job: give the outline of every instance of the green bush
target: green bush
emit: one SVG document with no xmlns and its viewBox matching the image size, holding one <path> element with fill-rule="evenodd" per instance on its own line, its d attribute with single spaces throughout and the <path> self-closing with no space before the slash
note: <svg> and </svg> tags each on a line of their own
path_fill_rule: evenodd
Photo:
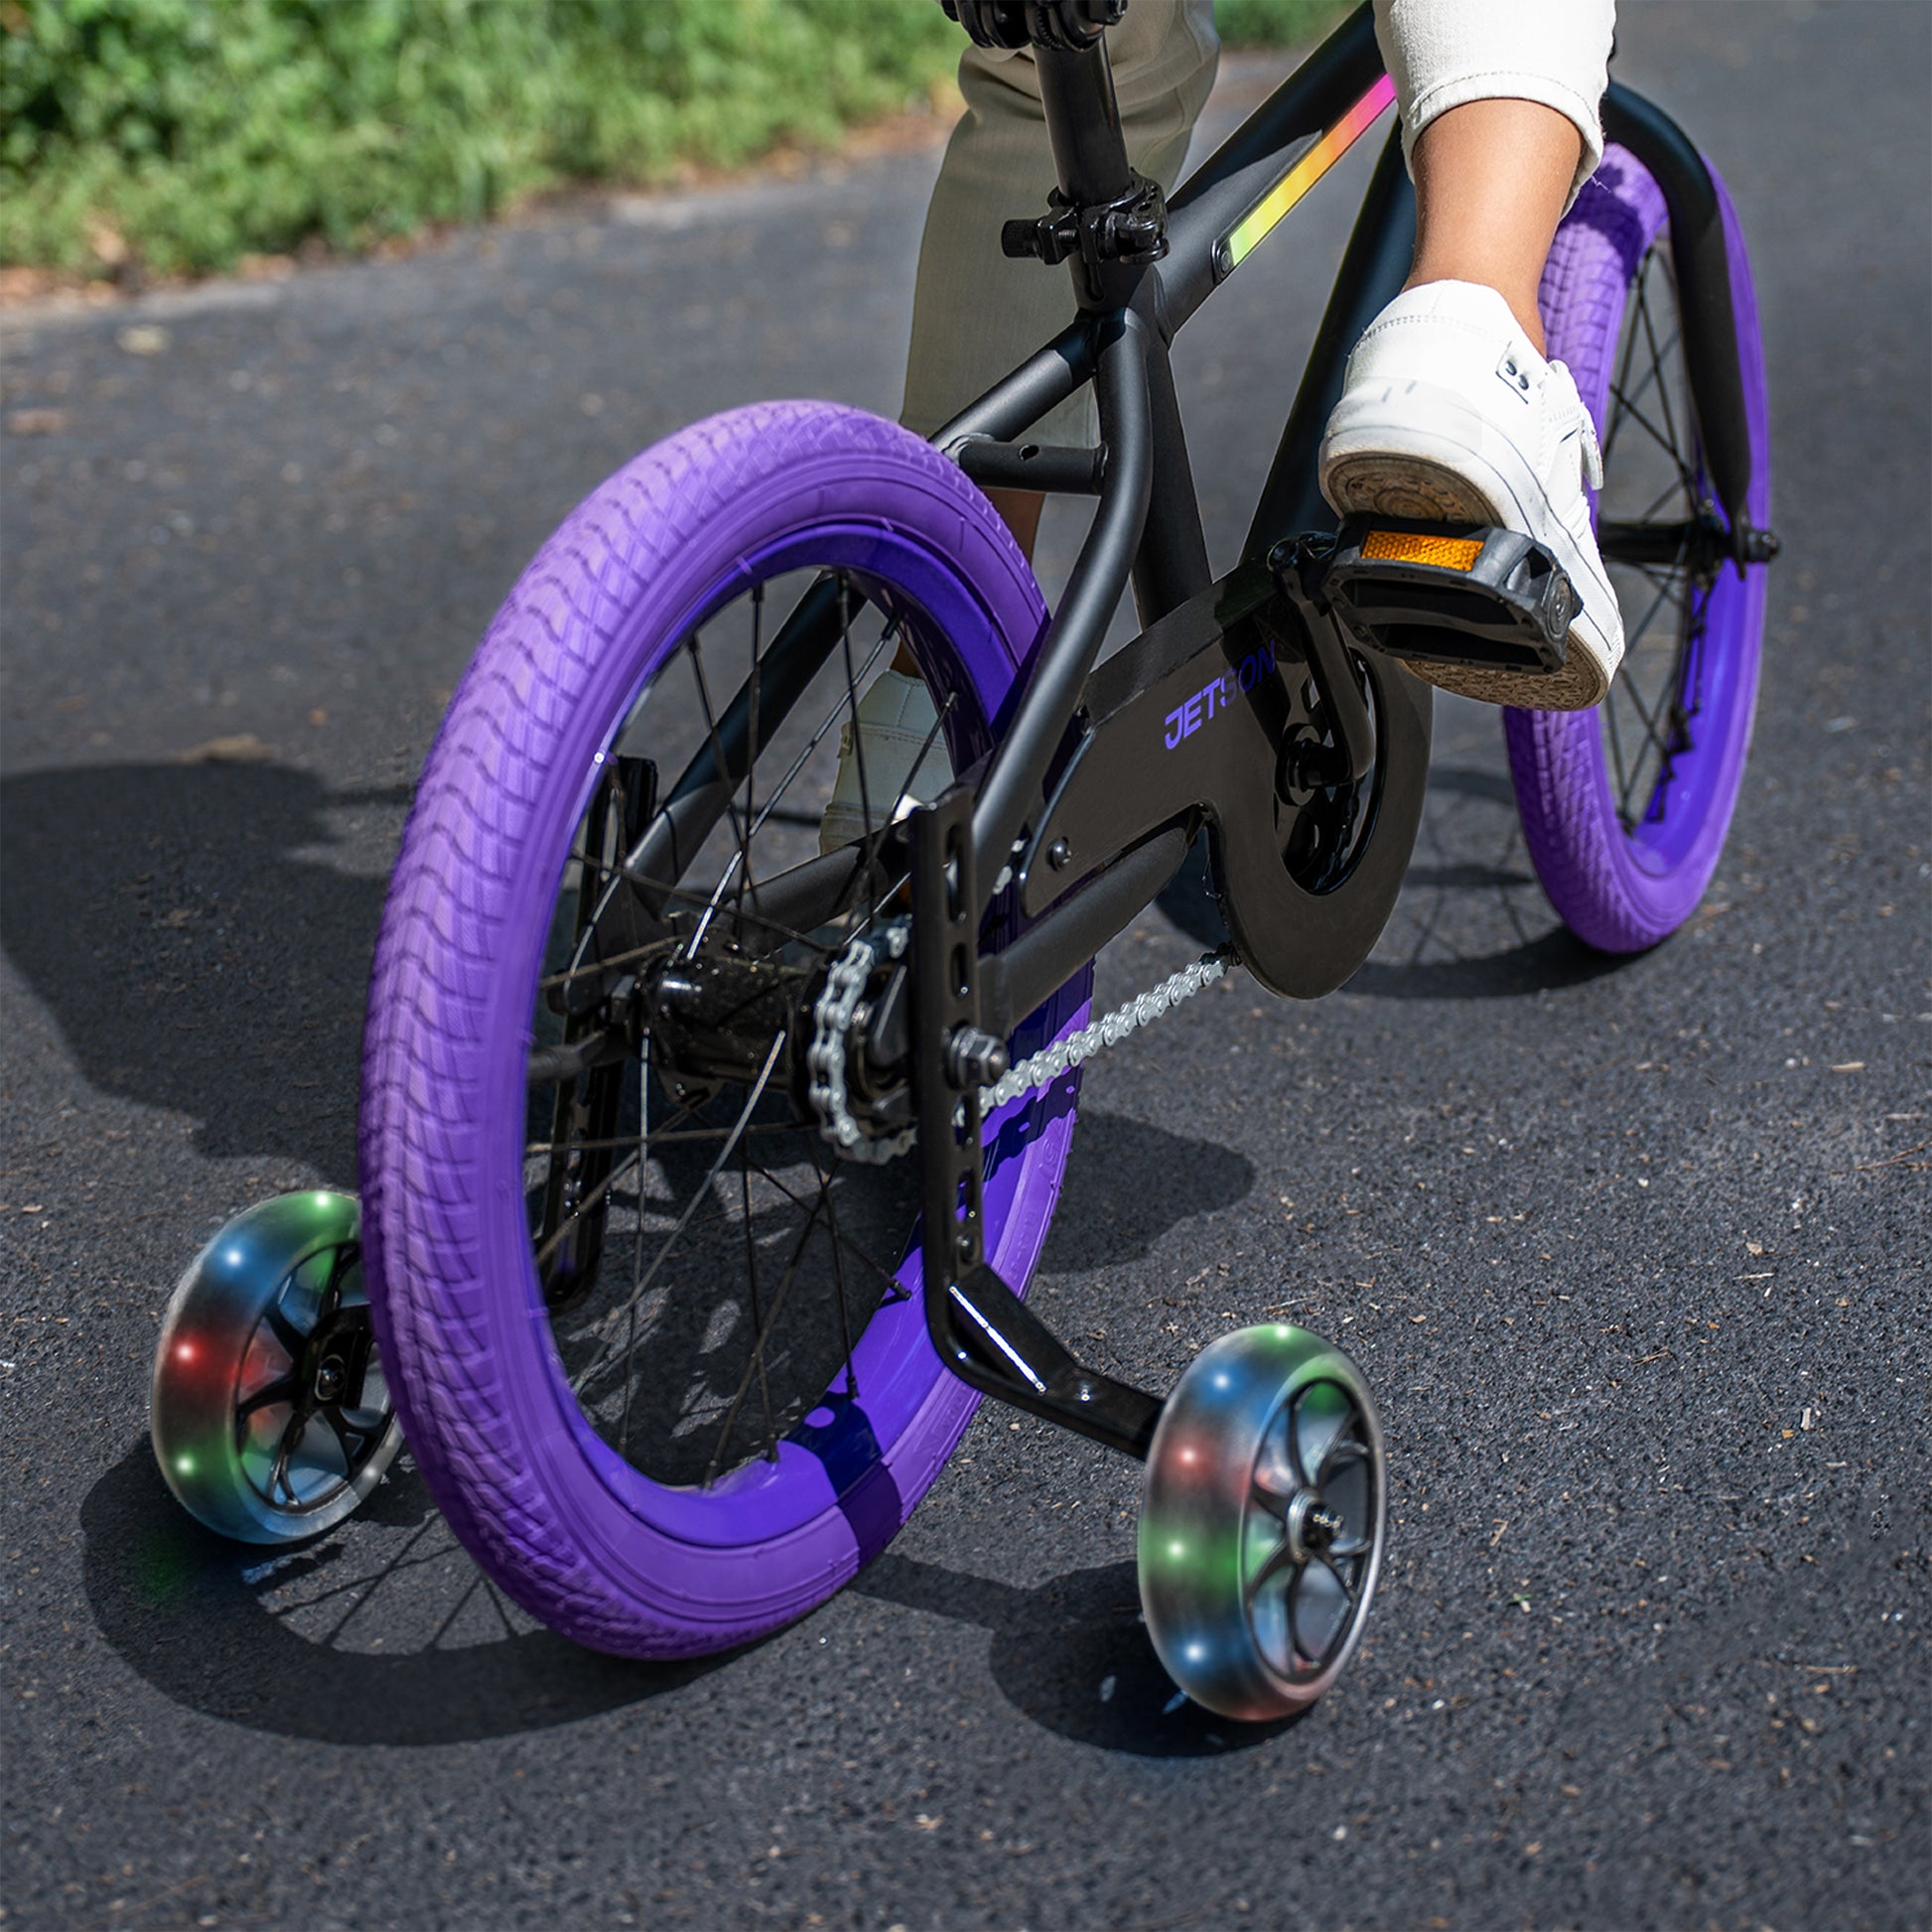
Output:
<svg viewBox="0 0 1932 1932">
<path fill-rule="evenodd" d="M 1349 9 L 1350 0 L 1215 0 L 1216 27 L 1223 41 L 1230 46 L 1308 46 L 1324 36 Z"/>
<path fill-rule="evenodd" d="M 161 273 L 221 268 L 246 251 L 283 252 L 314 236 L 353 249 L 442 220 L 483 218 L 528 192 L 569 180 L 661 181 L 683 162 L 730 167 L 782 142 L 825 145 L 854 121 L 901 107 L 952 70 L 961 35 L 930 0 L 0 0 L 0 262 L 99 273 L 125 252 Z M 1228 39 L 1301 40 L 1336 12 L 1319 0 L 1220 0 Z"/>
</svg>

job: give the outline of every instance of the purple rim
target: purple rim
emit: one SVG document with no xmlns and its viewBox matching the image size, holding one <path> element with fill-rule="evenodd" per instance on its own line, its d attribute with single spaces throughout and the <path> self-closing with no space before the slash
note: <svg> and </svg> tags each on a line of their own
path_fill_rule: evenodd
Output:
<svg viewBox="0 0 1932 1932">
<path fill-rule="evenodd" d="M 1627 833 L 1620 822 L 1599 714 L 1508 711 L 1504 729 L 1528 852 L 1553 904 L 1573 931 L 1599 950 L 1630 953 L 1658 943 L 1695 911 L 1721 855 L 1748 753 L 1759 665 L 1766 588 L 1764 567 L 1723 572 L 1707 598 L 1698 734 L 1654 793 L 1642 822 Z M 1627 290 L 1667 218 L 1660 190 L 1632 155 L 1614 145 L 1560 229 L 1541 290 L 1550 355 L 1567 363 L 1600 430 L 1606 419 L 1609 384 Z M 1725 224 L 1754 465 L 1747 502 L 1753 523 L 1768 526 L 1770 485 L 1765 387 L 1753 285 L 1734 208 L 1714 169 Z"/>
<path fill-rule="evenodd" d="M 552 1414 L 533 1420 L 546 1437 L 561 1428 L 622 1508 L 648 1515 L 655 1528 L 684 1542 L 727 1549 L 788 1536 L 819 1518 L 870 1472 L 863 1445 L 897 1445 L 941 1381 L 968 1394 L 961 1426 L 978 1399 L 944 1372 L 924 1328 L 920 1244 L 911 1236 L 895 1276 L 910 1297 L 879 1309 L 854 1346 L 854 1367 L 864 1400 L 828 1402 L 780 1445 L 776 1463 L 749 1462 L 701 1492 L 660 1484 L 640 1472 L 602 1440 L 573 1398 L 554 1341 L 546 1350 Z M 1013 669 L 995 617 L 949 566 L 904 530 L 846 523 L 792 532 L 735 561 L 669 625 L 618 711 L 603 718 L 585 709 L 561 740 L 555 768 L 580 771 L 567 806 L 532 823 L 532 848 L 554 852 L 556 875 L 599 775 L 594 757 L 609 735 L 611 718 L 625 716 L 684 638 L 757 583 L 811 566 L 843 567 L 862 580 L 893 585 L 922 618 L 918 638 L 945 637 L 960 662 L 923 664 L 942 691 L 959 683 L 966 716 L 950 751 L 959 769 L 991 749 L 984 721 L 1004 697 Z M 1035 1183 L 1030 1151 L 1061 1165 L 1074 1121 L 1072 1076 L 1057 1104 L 1053 1092 L 1016 1099 L 986 1124 L 982 1142 L 992 1153 L 983 1183 L 988 1260 L 1008 1280 L 1028 1281 L 1043 1239 L 1051 1206 Z M 505 1127 L 492 1158 L 516 1171 L 523 1088 L 520 1059 L 547 928 L 531 921 L 523 953 L 507 960 L 490 1030 L 500 1042 L 484 1112 Z M 523 1302 L 542 1329 L 548 1322 L 518 1197 L 492 1187 L 487 1239 L 522 1243 Z M 1085 1018 L 1085 999 L 1050 1002 L 1015 1035 L 1016 1058 L 1036 1050 Z M 897 1460 L 890 1448 L 880 1460 L 890 1472 Z"/>
</svg>

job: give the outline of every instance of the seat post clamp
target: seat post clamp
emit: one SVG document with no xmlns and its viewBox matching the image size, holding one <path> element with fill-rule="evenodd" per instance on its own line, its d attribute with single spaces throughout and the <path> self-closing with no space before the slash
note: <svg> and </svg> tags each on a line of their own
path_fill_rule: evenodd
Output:
<svg viewBox="0 0 1932 1932">
<path fill-rule="evenodd" d="M 1160 184 L 1135 173 L 1131 189 L 1111 202 L 1083 207 L 1072 207 L 1057 187 L 1049 195 L 1049 213 L 1036 219 L 1009 220 L 1002 225 L 1001 242 L 1003 253 L 1012 259 L 1032 256 L 1055 267 L 1077 252 L 1091 271 L 1111 263 L 1147 264 L 1165 258 L 1169 248 L 1167 207 Z"/>
</svg>

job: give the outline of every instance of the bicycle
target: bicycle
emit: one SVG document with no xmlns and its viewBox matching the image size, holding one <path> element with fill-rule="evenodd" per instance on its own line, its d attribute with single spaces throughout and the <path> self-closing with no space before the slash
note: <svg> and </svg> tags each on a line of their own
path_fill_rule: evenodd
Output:
<svg viewBox="0 0 1932 1932">
<path fill-rule="evenodd" d="M 1392 912 L 1423 805 L 1432 706 L 1413 661 L 1559 663 L 1572 592 L 1547 555 L 1505 531 L 1329 517 L 1314 487 L 1314 450 L 1350 345 L 1407 272 L 1414 207 L 1396 137 L 1383 147 L 1236 568 L 1211 579 L 1169 358 L 1172 338 L 1393 99 L 1362 6 L 1169 199 L 1127 167 L 1104 46 L 1115 0 L 987 7 L 1034 42 L 1060 187 L 1046 215 L 1007 222 L 1007 249 L 1071 268 L 1078 319 L 930 440 L 834 404 L 759 404 L 699 423 L 636 458 L 575 510 L 511 592 L 448 710 L 409 819 L 377 946 L 363 1060 L 361 1229 L 329 1220 L 323 1272 L 294 1234 L 259 1268 L 252 1314 L 223 1305 L 221 1347 L 237 1362 L 303 1272 L 330 1282 L 335 1403 L 368 1417 L 385 1375 L 416 1462 L 457 1534 L 505 1592 L 555 1628 L 605 1651 L 669 1659 L 758 1639 L 821 1603 L 897 1532 L 987 1394 L 1148 1463 L 1139 1562 L 1150 1635 L 1179 1687 L 1226 1716 L 1268 1719 L 1311 1704 L 1347 1664 L 1371 1605 L 1386 1536 L 1384 1449 L 1372 1393 L 1344 1352 L 1287 1323 L 1241 1329 L 1208 1346 L 1165 1399 L 1082 1365 L 1025 1301 L 1068 1157 L 1082 1063 L 1237 963 L 1279 996 L 1315 998 L 1356 970 Z M 1718 860 L 1747 751 L 1772 538 L 1763 372 L 1747 257 L 1725 187 L 1666 114 L 1613 84 L 1604 164 L 1564 223 L 1543 284 L 1546 329 L 1598 424 L 1607 474 L 1598 534 L 1624 600 L 1629 648 L 1611 712 L 1506 714 L 1510 765 L 1534 867 L 1570 927 L 1610 952 L 1651 946 L 1690 915 Z M 212 1484 L 232 1532 L 267 1538 L 341 1519 L 395 1431 L 314 1431 L 321 1352 L 306 1329 L 282 1338 L 267 1400 L 217 1376 L 195 1425 L 232 1448 Z M 836 741 L 871 674 L 901 647 L 917 662 L 938 713 L 924 748 L 956 775 L 929 807 L 876 815 L 858 749 L 865 835 L 822 854 L 815 843 Z M 1204 834 L 1228 944 L 1123 1009 L 1091 1018 L 1091 957 L 1165 889 Z M 1000 485 L 1094 497 L 1094 523 L 1054 612 L 981 489 Z M 1029 443 L 1027 428 L 1091 380 L 1101 429 L 1094 449 Z M 1105 624 L 1131 582 L 1144 629 L 1096 669 Z M 157 1365 L 156 1446 L 182 1400 Z M 367 1302 L 336 1288 L 356 1239 Z"/>
</svg>

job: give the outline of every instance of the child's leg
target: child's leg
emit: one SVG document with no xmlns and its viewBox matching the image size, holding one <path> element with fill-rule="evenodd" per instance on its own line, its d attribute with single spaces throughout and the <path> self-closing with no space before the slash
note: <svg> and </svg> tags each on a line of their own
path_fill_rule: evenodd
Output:
<svg viewBox="0 0 1932 1932">
<path fill-rule="evenodd" d="M 1459 280 L 1497 289 L 1538 350 L 1544 346 L 1535 294 L 1557 223 L 1602 155 L 1599 113 L 1613 26 L 1613 0 L 1376 0 L 1377 39 L 1396 84 L 1408 157 L 1417 192 L 1419 236 L 1411 285 Z"/>
<path fill-rule="evenodd" d="M 1000 227 L 1010 218 L 1043 212 L 1055 181 L 1033 50 L 1002 53 L 968 46 L 958 73 L 968 109 L 951 137 L 928 209 L 919 258 L 901 423 L 928 436 L 1073 320 L 1075 308 L 1068 275 L 1034 260 L 1007 258 L 1000 247 Z M 1195 120 L 1211 89 L 1219 56 L 1210 0 L 1137 0 L 1107 42 L 1130 165 L 1170 191 L 1179 176 Z M 935 714 L 910 652 L 902 644 L 892 665 L 872 683 L 856 708 L 866 754 L 867 791 L 893 815 L 909 800 L 935 797 L 951 778 L 941 745 L 912 770 Z M 862 835 L 862 794 L 847 726 L 832 799 L 820 829 L 821 848 L 828 851 Z M 1044 442 L 1092 444 L 1098 432 L 1090 390 L 1042 418 L 1033 433 Z M 1030 560 L 1045 498 L 1037 492 L 994 488 L 987 495 Z"/>
<path fill-rule="evenodd" d="M 1587 483 L 1601 483 L 1594 433 L 1567 369 L 1546 360 L 1536 294 L 1558 221 L 1602 155 L 1598 114 L 1612 30 L 1612 0 L 1376 0 L 1377 35 L 1396 87 L 1418 207 L 1418 245 L 1411 279 L 1358 344 L 1320 448 L 1320 487 L 1336 510 L 1500 524 L 1530 534 L 1554 554 L 1583 601 L 1556 675 L 1415 663 L 1428 680 L 1467 696 L 1537 709 L 1582 708 L 1601 699 L 1623 653 L 1621 617 L 1593 535 Z"/>
<path fill-rule="evenodd" d="M 1546 348 L 1537 291 L 1558 224 L 1570 199 L 1573 178 L 1583 143 L 1577 125 L 1565 115 L 1538 102 L 1510 98 L 1472 101 L 1450 109 L 1432 122 L 1415 143 L 1411 161 L 1417 191 L 1418 240 L 1408 288 L 1447 281 L 1480 284 L 1498 290 L 1539 354 Z"/>
</svg>

